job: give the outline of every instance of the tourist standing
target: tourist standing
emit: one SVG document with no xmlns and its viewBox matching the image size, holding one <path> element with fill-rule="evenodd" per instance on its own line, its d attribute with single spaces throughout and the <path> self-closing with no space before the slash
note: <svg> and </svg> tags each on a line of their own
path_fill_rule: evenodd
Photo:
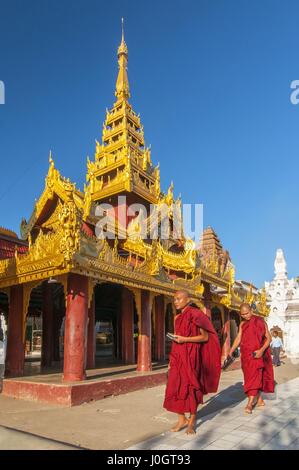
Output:
<svg viewBox="0 0 299 470">
<path fill-rule="evenodd" d="M 273 353 L 273 365 L 276 367 L 281 365 L 280 357 L 280 353 L 282 349 L 283 346 L 281 338 L 278 336 L 278 332 L 274 330 L 272 340 L 270 345 Z"/>
</svg>

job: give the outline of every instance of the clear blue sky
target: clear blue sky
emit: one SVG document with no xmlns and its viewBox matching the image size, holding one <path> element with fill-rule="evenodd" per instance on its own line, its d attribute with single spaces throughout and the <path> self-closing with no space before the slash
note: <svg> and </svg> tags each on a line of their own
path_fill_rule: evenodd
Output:
<svg viewBox="0 0 299 470">
<path fill-rule="evenodd" d="M 120 39 L 120 19 L 124 15 L 126 40 L 129 50 L 129 78 L 134 109 L 141 114 L 147 144 L 151 143 L 153 163 L 160 162 L 162 187 L 166 190 L 171 180 L 175 182 L 175 195 L 182 193 L 184 203 L 204 203 L 204 226 L 212 225 L 237 266 L 237 276 L 260 285 L 266 280 L 272 279 L 275 250 L 280 246 L 285 252 L 290 276 L 299 275 L 298 158 L 299 130 L 299 107 L 290 103 L 290 82 L 299 78 L 298 39 L 299 2 L 295 0 L 150 0 L 106 1 L 92 0 L 0 0 L 0 78 L 6 85 L 6 104 L 0 107 L 0 154 L 1 158 L 0 225 L 19 231 L 20 218 L 30 216 L 35 198 L 42 192 L 47 169 L 49 149 L 53 151 L 56 166 L 82 189 L 86 172 L 86 156 L 94 157 L 94 139 L 100 140 L 105 109 L 113 104 L 117 67 L 116 52 Z"/>
</svg>

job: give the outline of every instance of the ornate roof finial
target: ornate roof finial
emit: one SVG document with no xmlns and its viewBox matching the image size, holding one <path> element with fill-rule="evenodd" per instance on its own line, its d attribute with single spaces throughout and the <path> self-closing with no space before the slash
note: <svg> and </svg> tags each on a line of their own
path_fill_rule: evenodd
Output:
<svg viewBox="0 0 299 470">
<path fill-rule="evenodd" d="M 118 59 L 119 69 L 118 76 L 116 84 L 116 89 L 115 94 L 118 100 L 124 99 L 128 99 L 130 96 L 129 85 L 127 73 L 128 53 L 128 49 L 124 39 L 124 28 L 123 17 L 122 20 L 122 38 L 121 43 L 118 49 Z"/>
<path fill-rule="evenodd" d="M 171 183 L 168 189 L 168 192 L 165 198 L 165 201 L 170 207 L 171 203 L 172 205 L 174 200 L 173 191 L 174 187 L 173 182 L 172 180 Z"/>
<path fill-rule="evenodd" d="M 52 157 L 52 152 L 50 149 L 49 154 L 49 162 L 51 166 L 54 166 L 54 161 Z"/>
<path fill-rule="evenodd" d="M 118 57 L 120 54 L 124 54 L 128 55 L 128 50 L 127 46 L 125 42 L 124 35 L 124 20 L 122 17 L 122 38 L 121 43 L 118 49 Z"/>
<path fill-rule="evenodd" d="M 124 18 L 120 19 L 122 20 L 122 42 L 124 42 Z"/>
</svg>

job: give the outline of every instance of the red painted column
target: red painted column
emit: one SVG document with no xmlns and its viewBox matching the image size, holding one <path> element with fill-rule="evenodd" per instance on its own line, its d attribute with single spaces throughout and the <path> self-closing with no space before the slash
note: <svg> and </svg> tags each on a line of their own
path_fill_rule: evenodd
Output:
<svg viewBox="0 0 299 470">
<path fill-rule="evenodd" d="M 64 362 L 63 381 L 80 381 L 86 379 L 85 369 L 87 324 L 88 312 L 88 278 L 82 275 L 76 274 L 68 274 L 67 303 L 65 325 L 64 352 Z"/>
<path fill-rule="evenodd" d="M 155 342 L 155 360 L 161 361 L 165 361 L 165 326 L 164 303 L 164 298 L 161 294 L 161 296 L 155 297 L 155 337 L 156 341 Z"/>
<path fill-rule="evenodd" d="M 88 310 L 88 321 L 87 344 L 87 356 L 86 367 L 87 369 L 91 369 L 95 367 L 95 352 L 96 354 L 95 345 L 96 347 L 95 338 L 95 301 L 94 294 L 90 305 L 90 306 Z"/>
<path fill-rule="evenodd" d="M 42 288 L 43 301 L 42 308 L 42 342 L 41 367 L 47 367 L 51 366 L 52 361 L 53 357 L 53 349 L 54 345 L 53 336 L 54 332 L 53 317 L 54 310 L 52 290 L 52 286 L 47 281 L 43 283 Z"/>
<path fill-rule="evenodd" d="M 23 337 L 23 285 L 11 286 L 10 293 L 10 297 L 8 321 L 8 334 L 6 360 L 6 376 L 12 377 L 21 376 L 24 374 L 25 351 Z"/>
<path fill-rule="evenodd" d="M 230 348 L 230 313 L 225 307 L 224 312 L 224 318 L 223 337 L 223 343 L 221 355 L 222 360 L 226 358 L 229 352 Z"/>
<path fill-rule="evenodd" d="M 137 371 L 143 372 L 152 370 L 151 353 L 151 314 L 150 295 L 149 291 L 141 290 L 141 314 L 140 329 L 138 339 L 138 350 L 137 367 Z"/>
<path fill-rule="evenodd" d="M 122 339 L 121 343 L 122 347 L 122 359 L 125 364 L 131 364 L 135 362 L 134 359 L 134 310 L 133 295 L 131 291 L 123 287 L 121 297 L 121 329 Z"/>
</svg>

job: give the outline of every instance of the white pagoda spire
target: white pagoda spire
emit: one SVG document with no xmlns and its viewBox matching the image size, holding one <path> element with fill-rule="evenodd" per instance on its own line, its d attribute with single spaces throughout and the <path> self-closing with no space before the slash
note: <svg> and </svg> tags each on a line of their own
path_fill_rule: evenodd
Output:
<svg viewBox="0 0 299 470">
<path fill-rule="evenodd" d="M 275 280 L 286 280 L 287 278 L 287 265 L 285 259 L 284 254 L 282 249 L 277 249 L 276 254 L 275 263 L 274 261 L 275 275 Z"/>
</svg>

